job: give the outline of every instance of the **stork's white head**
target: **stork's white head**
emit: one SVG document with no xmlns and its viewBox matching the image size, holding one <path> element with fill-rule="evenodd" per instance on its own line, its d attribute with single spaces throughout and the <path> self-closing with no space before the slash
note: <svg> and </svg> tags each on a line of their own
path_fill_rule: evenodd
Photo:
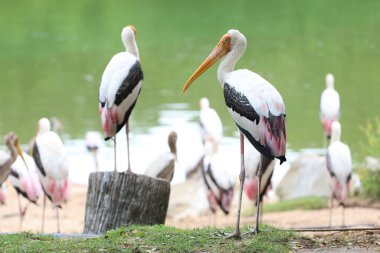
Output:
<svg viewBox="0 0 380 253">
<path fill-rule="evenodd" d="M 122 31 L 121 36 L 123 42 L 126 47 L 128 47 L 128 41 L 131 41 L 135 39 L 135 34 L 136 36 L 137 31 L 135 27 L 131 25 L 124 27 Z"/>
<path fill-rule="evenodd" d="M 50 121 L 46 118 L 41 118 L 38 123 L 38 135 L 42 134 L 43 133 L 47 132 L 51 130 L 51 126 Z"/>
<path fill-rule="evenodd" d="M 230 71 L 233 69 L 236 62 L 241 56 L 244 52 L 247 44 L 245 36 L 237 30 L 232 29 L 222 36 L 220 40 L 216 46 L 209 55 L 198 68 L 190 77 L 183 88 L 184 93 L 192 83 L 201 75 L 215 63 L 220 59 L 226 56 L 226 65 Z"/>
<path fill-rule="evenodd" d="M 341 125 L 338 121 L 334 121 L 332 124 L 331 130 L 332 128 L 331 140 L 332 142 L 336 141 L 340 141 L 341 135 Z"/>
<path fill-rule="evenodd" d="M 334 88 L 334 78 L 333 74 L 329 73 L 327 74 L 325 80 L 326 78 L 326 87 L 329 88 Z"/>
<path fill-rule="evenodd" d="M 135 27 L 131 25 L 124 27 L 121 34 L 122 41 L 125 47 L 130 53 L 134 55 L 139 59 L 139 54 L 138 49 L 136 43 L 135 37 L 137 33 L 137 31 Z"/>
<path fill-rule="evenodd" d="M 206 109 L 210 107 L 210 103 L 208 99 L 204 97 L 200 99 L 200 108 L 201 110 Z"/>
<path fill-rule="evenodd" d="M 231 29 L 226 33 L 229 34 L 231 39 L 230 48 L 231 53 L 238 53 L 240 54 L 239 57 L 243 54 L 246 48 L 247 42 L 246 38 L 240 31 L 233 29 Z M 236 50 L 237 49 L 239 50 Z"/>
</svg>

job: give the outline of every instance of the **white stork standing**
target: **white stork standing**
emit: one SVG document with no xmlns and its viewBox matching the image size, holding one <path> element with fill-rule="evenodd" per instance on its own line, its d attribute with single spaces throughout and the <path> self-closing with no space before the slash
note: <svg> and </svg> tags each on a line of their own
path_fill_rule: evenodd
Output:
<svg viewBox="0 0 380 253">
<path fill-rule="evenodd" d="M 12 185 L 15 189 L 17 193 L 19 209 L 20 223 L 20 230 L 22 230 L 22 222 L 28 206 L 27 204 L 23 209 L 21 204 L 20 195 L 24 197 L 28 200 L 28 204 L 32 203 L 37 205 L 37 201 L 42 194 L 43 194 L 40 182 L 37 173 L 37 168 L 34 161 L 32 157 L 25 153 L 23 154 L 26 164 L 22 160 L 21 156 L 18 156 L 15 162 L 11 166 L 11 172 L 9 178 Z"/>
<path fill-rule="evenodd" d="M 38 172 L 44 194 L 43 208 L 42 233 L 44 230 L 44 222 L 45 216 L 46 198 L 48 198 L 56 208 L 57 212 L 57 222 L 58 232 L 60 232 L 59 215 L 59 208 L 61 208 L 60 204 L 67 201 L 69 184 L 68 179 L 68 161 L 64 151 L 64 146 L 59 136 L 51 130 L 50 121 L 46 118 L 39 119 L 39 127 L 33 148 L 33 157 L 38 169 Z"/>
<path fill-rule="evenodd" d="M 345 224 L 344 214 L 345 206 L 345 201 L 349 193 L 349 187 L 351 178 L 352 168 L 352 162 L 351 153 L 349 147 L 345 144 L 340 141 L 341 133 L 341 124 L 337 121 L 332 122 L 331 142 L 327 150 L 326 160 L 327 166 L 331 179 L 330 183 L 332 194 L 331 198 L 330 213 L 329 224 L 331 227 L 331 220 L 333 199 L 334 197 L 343 208 L 342 215 L 342 224 Z"/>
<path fill-rule="evenodd" d="M 257 186 L 260 190 L 260 182 L 262 169 L 262 165 L 267 163 L 267 161 L 277 158 L 282 162 L 286 161 L 285 155 L 286 143 L 285 106 L 281 96 L 274 86 L 257 74 L 246 69 L 234 70 L 235 64 L 243 54 L 247 44 L 245 36 L 237 30 L 229 30 L 220 40 L 216 47 L 192 75 L 188 80 L 183 88 L 184 93 L 192 83 L 218 60 L 225 56 L 218 67 L 217 76 L 219 81 L 222 86 L 224 93 L 225 102 L 233 119 L 240 131 L 240 146 L 241 152 L 240 189 L 236 228 L 234 233 L 231 237 L 241 238 L 240 227 L 240 215 L 242 194 L 245 176 L 244 155 L 244 135 L 250 142 L 261 154 L 261 165 L 258 172 L 259 181 Z M 254 233 L 259 231 L 258 216 L 259 218 L 259 208 L 257 208 L 256 227 Z"/>
<path fill-rule="evenodd" d="M 322 92 L 320 100 L 320 117 L 324 131 L 324 148 L 327 144 L 327 138 L 329 139 L 331 135 L 331 126 L 333 121 L 338 121 L 340 114 L 340 98 L 338 92 L 334 88 L 334 76 L 330 73 L 326 75 L 326 89 Z"/>
<path fill-rule="evenodd" d="M 171 152 L 167 152 L 163 153 L 154 159 L 150 164 L 144 174 L 151 177 L 161 178 L 170 181 L 172 180 L 174 174 L 175 162 L 177 159 L 177 149 L 176 145 L 177 139 L 177 134 L 175 131 L 171 131 L 168 137 L 168 143 L 170 151 Z"/>
<path fill-rule="evenodd" d="M 115 156 L 115 172 L 116 170 L 116 135 L 125 124 L 126 128 L 127 143 L 128 155 L 128 172 L 131 173 L 130 163 L 129 140 L 129 117 L 136 103 L 137 99 L 142 87 L 143 75 L 139 59 L 139 53 L 135 39 L 136 29 L 131 25 L 123 28 L 121 35 L 122 41 L 127 51 L 121 52 L 114 55 L 108 64 L 103 74 L 99 91 L 99 109 L 101 116 L 102 126 L 105 136 L 105 140 L 113 138 L 114 140 Z"/>
<path fill-rule="evenodd" d="M 221 157 L 219 153 L 215 153 L 214 146 L 214 142 L 211 140 L 206 140 L 205 145 L 206 153 L 203 159 L 202 173 L 202 177 L 207 189 L 207 197 L 209 204 L 210 210 L 214 215 L 214 219 L 218 205 L 225 215 L 229 214 L 232 203 L 233 196 L 234 192 L 234 179 L 228 172 L 225 164 L 224 157 Z M 215 218 L 214 221 L 215 224 Z"/>
<path fill-rule="evenodd" d="M 217 113 L 214 109 L 210 107 L 210 103 L 208 99 L 204 97 L 200 99 L 200 111 L 199 120 L 201 131 L 202 142 L 204 145 L 206 141 L 211 141 L 213 148 L 212 152 L 217 153 L 219 145 L 220 140 L 222 139 L 223 133 L 223 128 L 221 120 Z"/>
</svg>

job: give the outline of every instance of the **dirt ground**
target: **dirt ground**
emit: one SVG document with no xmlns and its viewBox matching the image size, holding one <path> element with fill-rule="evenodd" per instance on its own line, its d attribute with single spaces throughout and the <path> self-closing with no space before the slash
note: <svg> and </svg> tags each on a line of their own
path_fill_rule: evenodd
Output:
<svg viewBox="0 0 380 253">
<path fill-rule="evenodd" d="M 306 227 L 319 227 L 328 225 L 329 215 L 329 209 L 324 209 L 320 210 L 305 211 L 299 210 L 264 214 L 263 219 L 264 223 L 283 228 Z M 71 189 L 69 201 L 59 211 L 61 233 L 82 233 L 84 224 L 84 216 L 87 186 L 73 185 Z M 332 250 L 336 250 L 340 248 L 333 245 L 351 245 L 351 249 L 356 245 L 361 248 L 380 249 L 380 240 L 379 232 L 359 232 L 354 233 L 346 232 L 347 233 L 314 234 L 310 234 L 315 240 L 320 247 L 333 246 Z M 166 225 L 184 228 L 191 228 L 207 226 L 234 226 L 236 219 L 236 208 L 233 208 L 231 213 L 227 216 L 220 212 L 214 217 L 207 213 L 179 219 L 177 218 L 167 218 Z M 0 207 L 0 232 L 20 232 L 17 195 L 12 187 L 8 184 L 8 197 L 7 204 Z M 368 225 L 380 227 L 380 209 L 376 208 L 354 207 L 346 209 L 345 216 L 346 226 L 359 226 Z M 42 199 L 40 199 L 37 206 L 33 204 L 29 204 L 22 226 L 22 231 L 41 232 L 42 206 Z M 49 203 L 46 210 L 46 217 L 44 233 L 53 233 L 57 232 L 56 212 Z M 340 226 L 342 221 L 342 211 L 341 207 L 333 208 L 333 226 Z M 253 217 L 241 217 L 241 224 L 255 224 L 255 218 Z M 253 203 L 246 203 L 244 208 L 246 208 Z M 23 205 L 26 203 L 25 199 L 21 198 Z M 344 251 L 334 251 L 337 252 L 346 252 Z M 350 242 L 349 238 L 353 238 Z M 302 250 L 302 247 L 297 250 Z"/>
</svg>

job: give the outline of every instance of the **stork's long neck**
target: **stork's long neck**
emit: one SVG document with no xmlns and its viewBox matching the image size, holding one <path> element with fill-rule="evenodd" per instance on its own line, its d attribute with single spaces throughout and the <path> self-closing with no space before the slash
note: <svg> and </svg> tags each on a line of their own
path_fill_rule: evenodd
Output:
<svg viewBox="0 0 380 253">
<path fill-rule="evenodd" d="M 6 143 L 7 146 L 10 152 L 10 160 L 6 162 L 9 163 L 10 165 L 14 163 L 17 158 L 18 155 L 15 147 L 14 144 L 9 142 L 10 143 Z"/>
<path fill-rule="evenodd" d="M 138 59 L 139 59 L 139 53 L 138 49 L 137 44 L 134 37 L 133 38 L 129 37 L 125 40 L 124 44 L 126 49 L 126 51 L 127 51 L 133 55 Z"/>
<path fill-rule="evenodd" d="M 170 150 L 173 155 L 177 156 L 177 151 L 176 142 L 174 141 L 169 141 L 169 146 Z"/>
<path fill-rule="evenodd" d="M 223 87 L 226 74 L 227 74 L 233 71 L 238 60 L 240 59 L 244 52 L 246 47 L 246 43 L 242 42 L 238 43 L 233 47 L 229 53 L 227 53 L 225 57 L 221 62 L 218 68 L 217 75 L 218 79 L 222 86 Z"/>
</svg>

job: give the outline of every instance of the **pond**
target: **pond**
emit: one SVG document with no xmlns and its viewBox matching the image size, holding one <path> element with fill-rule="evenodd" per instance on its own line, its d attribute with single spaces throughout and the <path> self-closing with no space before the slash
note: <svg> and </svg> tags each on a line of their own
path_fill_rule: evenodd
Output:
<svg viewBox="0 0 380 253">
<path fill-rule="evenodd" d="M 198 115 L 198 102 L 202 96 L 208 97 L 222 119 L 225 137 L 237 137 L 237 130 L 225 108 L 222 91 L 216 77 L 216 67 L 212 68 L 199 79 L 186 94 L 180 93 L 185 81 L 228 29 L 236 28 L 246 35 L 248 42 L 246 53 L 238 63 L 236 68 L 247 68 L 261 75 L 275 85 L 282 95 L 286 105 L 287 119 L 288 146 L 295 150 L 303 148 L 318 148 L 322 146 L 322 129 L 319 118 L 319 97 L 325 86 L 325 75 L 330 72 L 335 75 L 336 87 L 341 97 L 342 140 L 349 144 L 355 156 L 360 153 L 360 142 L 365 141 L 359 127 L 379 114 L 380 75 L 378 69 L 380 65 L 380 1 L 372 0 L 363 2 L 339 0 L 335 1 L 324 0 L 266 1 L 239 0 L 233 1 L 209 0 L 175 1 L 121 0 L 109 1 L 91 0 L 69 1 L 33 0 L 29 1 L 2 1 L 0 11 L 0 73 L 2 82 L 0 86 L 0 135 L 12 130 L 19 134 L 22 143 L 27 143 L 35 133 L 38 119 L 43 116 L 59 118 L 64 126 L 64 134 L 67 140 L 82 139 L 88 130 L 101 130 L 98 112 L 98 90 L 102 73 L 112 55 L 124 50 L 119 35 L 124 26 L 132 24 L 137 28 L 137 40 L 145 78 L 142 91 L 131 118 L 132 136 L 166 134 L 156 128 L 162 126 L 169 127 L 178 120 L 196 124 Z"/>
</svg>

